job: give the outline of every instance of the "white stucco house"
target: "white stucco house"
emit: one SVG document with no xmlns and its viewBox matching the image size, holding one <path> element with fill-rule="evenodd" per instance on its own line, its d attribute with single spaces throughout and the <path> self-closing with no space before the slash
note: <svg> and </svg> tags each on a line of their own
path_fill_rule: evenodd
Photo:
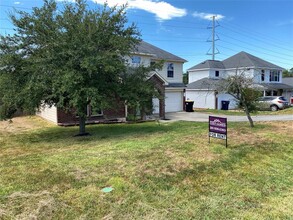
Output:
<svg viewBox="0 0 293 220">
<path fill-rule="evenodd" d="M 231 75 L 235 75 L 237 73 L 245 73 L 246 76 L 253 79 L 255 85 L 262 91 L 264 96 L 278 95 L 282 95 L 288 99 L 292 96 L 293 87 L 289 85 L 282 83 L 282 74 L 283 68 L 245 52 L 241 52 L 222 61 L 214 60 L 207 60 L 188 69 L 189 79 L 189 83 L 186 89 L 186 99 L 194 100 L 194 108 L 198 108 L 221 109 L 222 105 L 222 101 L 229 101 L 229 109 L 233 109 L 237 107 L 237 101 L 231 95 L 223 93 L 219 93 L 217 89 L 221 83 L 221 81 Z"/>
<path fill-rule="evenodd" d="M 149 66 L 152 62 L 163 61 L 163 69 L 150 73 L 149 80 L 153 80 L 156 86 L 156 88 L 165 99 L 153 99 L 153 104 L 154 108 L 153 113 L 158 114 L 162 118 L 164 118 L 166 112 L 173 112 L 182 111 L 184 106 L 184 94 L 185 86 L 183 83 L 183 65 L 186 61 L 186 60 L 146 42 L 141 41 L 134 49 L 130 56 L 125 58 L 127 63 L 132 66 L 141 65 Z M 59 125 L 64 125 L 77 124 L 78 122 L 75 112 L 67 112 L 54 106 L 48 107 L 41 108 L 38 115 Z M 127 109 L 124 105 L 124 103 L 121 99 L 121 105 L 115 109 L 110 109 L 96 110 L 89 108 L 88 111 L 88 123 L 98 123 L 104 119 L 119 118 L 124 118 L 127 114 Z"/>
</svg>

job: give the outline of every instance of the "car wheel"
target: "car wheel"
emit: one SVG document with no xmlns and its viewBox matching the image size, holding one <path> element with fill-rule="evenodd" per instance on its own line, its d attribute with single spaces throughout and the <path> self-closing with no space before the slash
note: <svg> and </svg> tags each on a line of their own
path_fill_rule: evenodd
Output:
<svg viewBox="0 0 293 220">
<path fill-rule="evenodd" d="M 271 108 L 271 111 L 278 111 L 278 106 L 274 105 L 273 105 L 269 108 Z"/>
</svg>

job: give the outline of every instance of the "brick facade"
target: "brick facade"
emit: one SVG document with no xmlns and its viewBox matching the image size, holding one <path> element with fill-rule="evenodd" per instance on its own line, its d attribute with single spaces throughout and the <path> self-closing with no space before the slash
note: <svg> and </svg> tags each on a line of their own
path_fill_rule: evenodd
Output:
<svg viewBox="0 0 293 220">
<path fill-rule="evenodd" d="M 165 119 L 165 88 L 163 80 L 160 79 L 157 75 L 153 75 L 149 80 L 150 80 L 155 84 L 155 88 L 157 89 L 161 97 L 164 97 L 160 99 L 159 100 L 159 116 L 161 119 Z"/>
</svg>

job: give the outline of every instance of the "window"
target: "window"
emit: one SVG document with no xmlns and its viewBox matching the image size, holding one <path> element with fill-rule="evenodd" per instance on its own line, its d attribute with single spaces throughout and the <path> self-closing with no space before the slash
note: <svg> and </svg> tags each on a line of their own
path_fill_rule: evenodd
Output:
<svg viewBox="0 0 293 220">
<path fill-rule="evenodd" d="M 215 71 L 215 77 L 219 77 L 219 71 Z"/>
<path fill-rule="evenodd" d="M 141 62 L 141 57 L 137 56 L 132 56 L 131 59 L 132 59 L 132 63 L 135 64 L 140 64 Z"/>
<path fill-rule="evenodd" d="M 98 107 L 92 107 L 91 105 L 87 105 L 87 107 L 86 111 L 87 117 L 96 116 L 101 116 L 103 115 L 103 111 Z M 77 119 L 79 116 L 77 113 L 76 115 Z"/>
<path fill-rule="evenodd" d="M 270 81 L 273 82 L 279 82 L 280 78 L 280 71 L 275 70 L 271 70 L 270 73 Z"/>
<path fill-rule="evenodd" d="M 102 110 L 98 107 L 93 107 L 90 105 L 88 105 L 87 108 L 87 115 L 90 116 L 99 116 L 103 114 Z"/>
<path fill-rule="evenodd" d="M 265 81 L 265 71 L 263 69 L 261 72 L 261 80 L 262 82 Z"/>
<path fill-rule="evenodd" d="M 169 63 L 167 67 L 167 77 L 173 78 L 174 76 L 174 68 L 173 63 Z"/>
</svg>

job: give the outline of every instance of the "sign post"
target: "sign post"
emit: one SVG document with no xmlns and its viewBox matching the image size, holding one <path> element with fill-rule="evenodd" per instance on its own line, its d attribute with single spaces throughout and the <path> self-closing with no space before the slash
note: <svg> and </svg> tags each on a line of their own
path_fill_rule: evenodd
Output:
<svg viewBox="0 0 293 220">
<path fill-rule="evenodd" d="M 210 142 L 210 137 L 226 140 L 226 148 L 227 146 L 227 118 L 225 118 L 214 116 L 209 116 L 209 144 Z"/>
</svg>

